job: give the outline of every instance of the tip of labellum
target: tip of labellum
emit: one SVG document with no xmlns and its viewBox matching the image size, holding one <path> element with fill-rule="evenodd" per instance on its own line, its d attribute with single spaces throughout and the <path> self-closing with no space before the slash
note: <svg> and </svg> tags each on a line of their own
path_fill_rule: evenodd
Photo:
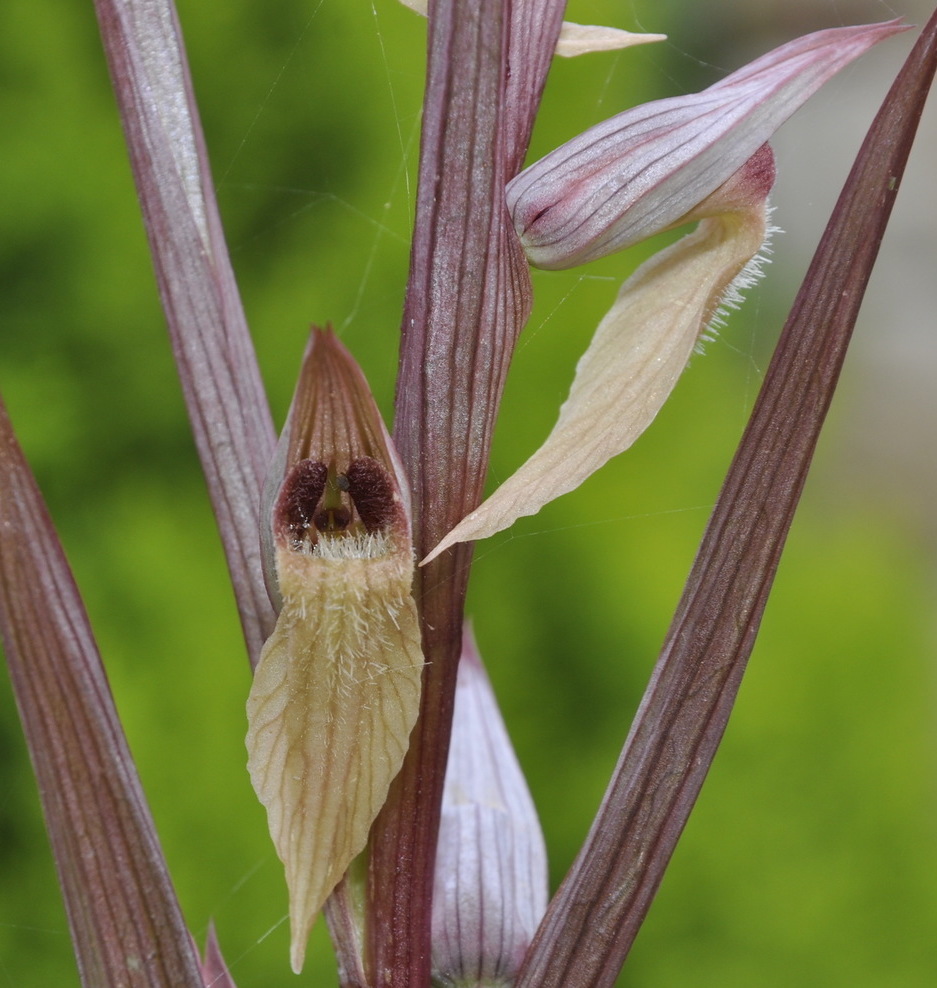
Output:
<svg viewBox="0 0 937 988">
<path fill-rule="evenodd" d="M 666 35 L 654 34 L 639 34 L 610 27 L 579 24 L 563 21 L 554 54 L 566 58 L 597 52 L 618 50 L 635 45 L 658 41 L 666 39 Z M 405 6 L 426 18 L 428 12 L 428 0 L 399 0 Z"/>
<path fill-rule="evenodd" d="M 667 36 L 662 34 L 635 33 L 611 27 L 592 25 L 584 25 L 572 22 L 564 21 L 557 41 L 555 54 L 565 58 L 604 51 L 614 51 L 637 45 L 666 40 Z"/>
</svg>

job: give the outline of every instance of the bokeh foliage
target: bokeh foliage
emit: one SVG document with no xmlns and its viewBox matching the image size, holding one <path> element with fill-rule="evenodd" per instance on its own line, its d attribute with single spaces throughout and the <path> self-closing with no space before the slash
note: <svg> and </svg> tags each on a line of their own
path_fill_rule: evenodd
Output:
<svg viewBox="0 0 937 988">
<path fill-rule="evenodd" d="M 175 378 L 90 1 L 6 0 L 0 43 L 0 313 L 0 384 L 81 586 L 184 909 L 198 940 L 213 916 L 233 974 L 241 987 L 334 983 L 330 951 L 320 922 L 299 983 L 288 971 L 284 881 L 244 771 L 244 706 L 249 674 L 223 562 Z M 908 521 L 857 490 L 844 500 L 835 484 L 837 427 L 851 411 L 848 375 L 791 541 L 726 741 L 620 984 L 923 986 L 937 976 L 932 930 L 937 929 L 933 557 Z M 365 368 L 382 408 L 390 413 L 417 152 L 424 24 L 392 0 L 184 2 L 179 4 L 232 255 L 277 422 L 286 410 L 309 322 L 332 321 Z M 617 756 L 783 316 L 785 287 L 766 285 L 694 363 L 648 435 L 581 489 L 478 548 L 469 602 L 478 637 L 543 818 L 556 883 L 577 851 Z M 0 804 L 0 986 L 77 985 L 68 933 L 12 698 L 4 678 L 0 723 L 4 797 Z M 641 252 L 572 273 L 536 276 L 537 308 L 518 351 L 493 452 L 492 482 L 507 474 L 546 434 L 589 333 Z M 674 3 L 632 9 L 627 27 L 670 31 L 674 44 L 556 65 L 534 141 L 540 152 L 627 104 L 712 82 L 688 53 L 704 54 L 705 30 Z M 621 4 L 582 2 L 578 19 L 622 24 Z M 719 58 L 740 65 L 723 40 Z M 779 260 L 800 271 L 807 258 Z"/>
</svg>

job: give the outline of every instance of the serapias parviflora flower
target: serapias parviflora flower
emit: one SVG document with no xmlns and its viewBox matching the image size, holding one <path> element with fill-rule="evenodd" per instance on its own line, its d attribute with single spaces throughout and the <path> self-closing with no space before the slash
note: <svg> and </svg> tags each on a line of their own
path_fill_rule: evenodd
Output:
<svg viewBox="0 0 937 988">
<path fill-rule="evenodd" d="M 313 331 L 265 499 L 267 526 L 264 540 L 270 593 L 279 613 L 275 629 L 262 651 L 248 700 L 248 767 L 255 790 L 267 810 L 270 833 L 286 871 L 291 929 L 291 964 L 297 973 L 301 970 L 309 931 L 320 909 L 354 857 L 364 849 L 371 824 L 386 799 L 389 785 L 400 769 L 418 713 L 423 662 L 417 613 L 410 591 L 414 564 L 406 487 L 395 453 L 361 370 L 331 331 Z"/>
<path fill-rule="evenodd" d="M 626 281 L 578 365 L 571 390 L 551 434 L 540 449 L 478 508 L 469 514 L 426 556 L 425 563 L 455 543 L 488 537 L 575 488 L 612 457 L 629 448 L 653 420 L 722 305 L 733 305 L 757 273 L 757 259 L 767 234 L 767 197 L 773 181 L 773 164 L 766 144 L 772 133 L 830 77 L 877 42 L 907 28 L 896 22 L 827 30 L 800 38 L 762 57 L 703 92 L 640 106 L 595 126 L 522 172 L 507 187 L 507 203 L 530 263 L 544 268 L 562 269 L 608 255 L 663 231 L 700 219 L 698 228 L 645 263 Z"/>
<path fill-rule="evenodd" d="M 634 45 L 666 40 L 666 34 L 635 33 L 611 27 L 592 25 L 584 25 L 564 20 L 556 46 L 555 54 L 564 57 L 573 57 L 594 52 L 618 50 Z M 427 16 L 428 0 L 399 0 L 403 5 L 423 16 Z"/>
<path fill-rule="evenodd" d="M 435 870 L 432 919 L 432 958 L 433 984 L 439 988 L 509 988 L 546 910 L 548 894 L 546 849 L 535 808 L 508 736 L 470 628 L 465 628 L 456 690 L 453 725 L 444 789 Z"/>
</svg>

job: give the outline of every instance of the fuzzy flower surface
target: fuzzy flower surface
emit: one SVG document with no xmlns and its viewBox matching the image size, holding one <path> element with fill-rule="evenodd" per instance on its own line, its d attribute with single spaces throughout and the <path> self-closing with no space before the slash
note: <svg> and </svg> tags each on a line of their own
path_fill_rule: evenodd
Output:
<svg viewBox="0 0 937 988">
<path fill-rule="evenodd" d="M 361 371 L 334 335 L 314 330 L 268 489 L 270 523 L 266 538 L 269 590 L 280 611 L 274 631 L 263 648 L 248 700 L 248 767 L 256 793 L 266 808 L 271 836 L 285 868 L 290 901 L 291 963 L 297 973 L 302 969 L 307 936 L 316 916 L 354 857 L 364 849 L 370 828 L 403 761 L 419 708 L 423 660 L 416 607 L 411 594 L 413 568 L 408 499 L 390 442 Z"/>
<path fill-rule="evenodd" d="M 598 124 L 523 171 L 507 185 L 507 204 L 530 264 L 549 269 L 569 268 L 613 253 L 663 231 L 699 220 L 698 228 L 645 263 L 626 281 L 576 369 L 571 390 L 550 436 L 523 466 L 441 540 L 423 562 L 459 542 L 488 537 L 575 488 L 610 459 L 631 446 L 657 416 L 696 347 L 757 276 L 769 232 L 768 195 L 774 180 L 773 156 L 766 144 L 773 132 L 825 82 L 876 43 L 904 29 L 898 22 L 820 31 L 781 46 L 700 93 L 648 103 Z"/>
</svg>

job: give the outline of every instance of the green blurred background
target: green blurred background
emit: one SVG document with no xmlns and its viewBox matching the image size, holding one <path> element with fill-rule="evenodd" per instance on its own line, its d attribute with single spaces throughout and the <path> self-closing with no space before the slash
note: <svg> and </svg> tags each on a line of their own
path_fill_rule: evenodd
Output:
<svg viewBox="0 0 937 988">
<path fill-rule="evenodd" d="M 933 324 L 933 198 L 905 190 L 885 251 L 737 706 L 716 764 L 619 983 L 624 986 L 921 986 L 937 983 L 937 686 L 935 682 L 934 357 Z M 211 917 L 240 988 L 334 984 L 334 966 L 321 921 L 299 980 L 288 971 L 284 880 L 245 772 L 243 707 L 250 678 L 225 570 L 174 373 L 90 0 L 5 0 L 0 22 L 0 388 L 52 511 L 83 593 L 189 925 L 201 943 Z M 858 142 L 910 41 L 901 37 L 855 66 L 779 136 L 778 238 L 768 279 L 691 368 L 648 435 L 579 490 L 477 548 L 469 611 L 547 832 L 554 887 L 565 872 L 589 825 L 641 694 L 780 325 Z M 425 25 L 393 0 L 185 0 L 179 5 L 231 251 L 276 420 L 283 420 L 309 323 L 332 321 L 361 362 L 386 413 L 390 415 L 417 159 Z M 540 154 L 592 123 L 636 102 L 706 86 L 757 53 L 807 30 L 904 14 L 921 21 L 920 4 L 824 0 L 761 4 L 586 0 L 571 7 L 572 19 L 670 33 L 669 43 L 556 64 L 534 140 Z M 0 686 L 0 988 L 66 988 L 78 984 L 68 932 L 8 678 Z M 574 363 L 623 278 L 646 250 L 576 272 L 535 276 L 537 308 L 518 349 L 493 453 L 492 482 L 505 477 L 545 437 L 567 388 Z M 933 160 L 920 151 L 907 180 L 928 191 Z"/>
</svg>

